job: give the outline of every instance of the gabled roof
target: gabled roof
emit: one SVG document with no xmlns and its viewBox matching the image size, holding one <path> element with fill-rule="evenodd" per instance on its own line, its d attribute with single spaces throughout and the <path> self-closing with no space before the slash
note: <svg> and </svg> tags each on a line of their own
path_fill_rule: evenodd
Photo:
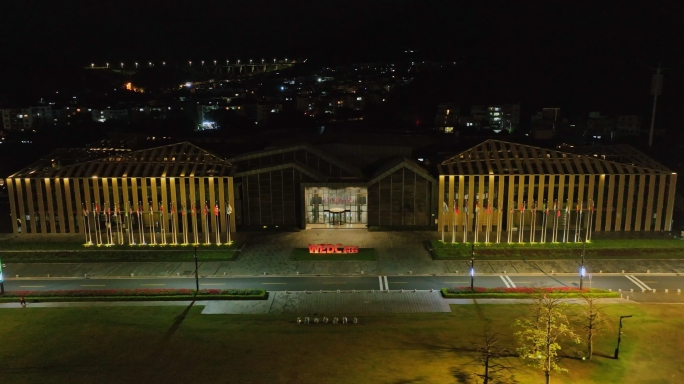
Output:
<svg viewBox="0 0 684 384">
<path fill-rule="evenodd" d="M 495 175 L 556 174 L 642 174 L 663 173 L 665 171 L 614 162 L 577 154 L 573 154 L 526 145 L 496 140 L 488 140 L 443 162 L 438 166 L 440 175 L 484 175 L 491 174 Z"/>
<path fill-rule="evenodd" d="M 234 177 L 242 177 L 267 172 L 275 171 L 284 169 L 293 168 L 309 176 L 318 181 L 325 182 L 329 179 L 329 177 L 318 171 L 311 168 L 306 165 L 296 161 L 275 165 L 256 168 L 251 169 L 243 172 L 238 172 L 234 174 Z"/>
<path fill-rule="evenodd" d="M 424 178 L 432 182 L 437 182 L 432 175 L 418 164 L 410 159 L 403 157 L 396 157 L 381 166 L 374 174 L 368 184 L 371 185 L 386 177 L 396 171 L 404 167 L 407 168 L 420 175 Z"/>
<path fill-rule="evenodd" d="M 591 157 L 613 161 L 625 164 L 644 167 L 656 170 L 671 172 L 669 169 L 642 152 L 627 144 L 617 144 L 613 145 L 583 146 L 566 148 L 570 152 L 585 155 Z"/>
<path fill-rule="evenodd" d="M 105 157 L 79 162 L 65 166 L 51 166 L 43 161 L 28 167 L 9 177 L 35 177 L 46 178 L 67 177 L 71 178 L 104 177 L 192 177 L 229 176 L 231 166 L 229 162 L 207 151 L 187 142 L 173 144 L 137 151 L 116 153 Z"/>
<path fill-rule="evenodd" d="M 364 178 L 363 173 L 357 168 L 347 164 L 331 156 L 329 156 L 323 152 L 307 144 L 303 144 L 299 145 L 280 148 L 268 149 L 260 151 L 239 155 L 229 159 L 233 164 L 241 161 L 277 154 L 300 150 L 305 150 L 333 164 L 359 178 Z"/>
</svg>

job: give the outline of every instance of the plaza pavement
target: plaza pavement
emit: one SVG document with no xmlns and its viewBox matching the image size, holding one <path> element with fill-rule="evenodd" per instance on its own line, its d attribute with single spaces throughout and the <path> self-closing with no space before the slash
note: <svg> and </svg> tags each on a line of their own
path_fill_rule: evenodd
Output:
<svg viewBox="0 0 684 384">
<path fill-rule="evenodd" d="M 202 262 L 200 252 L 199 274 L 204 277 L 221 276 L 239 276 L 274 275 L 284 276 L 299 275 L 341 276 L 348 275 L 465 275 L 469 268 L 469 261 L 434 261 L 424 246 L 424 241 L 438 238 L 439 233 L 422 231 L 371 232 L 361 229 L 339 230 L 306 230 L 298 232 L 266 232 L 262 233 L 248 232 L 236 234 L 236 241 L 246 244 L 236 260 L 221 262 Z M 4 272 L 6 279 L 43 277 L 58 278 L 91 277 L 173 277 L 193 276 L 195 263 L 190 262 L 108 262 L 86 263 L 11 263 L 6 265 Z M 577 273 L 580 260 L 542 260 L 538 261 L 508 260 L 494 261 L 480 260 L 476 259 L 478 274 L 548 274 Z M 292 248 L 306 248 L 309 243 L 338 243 L 376 249 L 377 261 L 290 261 Z M 588 273 L 624 273 L 636 274 L 657 273 L 675 274 L 684 273 L 684 260 L 633 260 L 588 260 L 585 264 Z"/>
</svg>

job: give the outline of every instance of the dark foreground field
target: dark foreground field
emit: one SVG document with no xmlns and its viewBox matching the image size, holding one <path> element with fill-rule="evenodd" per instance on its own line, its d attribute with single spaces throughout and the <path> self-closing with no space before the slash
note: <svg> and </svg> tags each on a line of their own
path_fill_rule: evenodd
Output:
<svg viewBox="0 0 684 384">
<path fill-rule="evenodd" d="M 481 369 L 472 363 L 470 350 L 478 345 L 483 327 L 487 324 L 503 334 L 503 344 L 515 349 L 512 324 L 515 319 L 529 314 L 527 305 L 461 305 L 452 307 L 454 313 L 369 316 L 361 317 L 359 325 L 296 325 L 294 316 L 200 315 L 201 307 L 105 307 L 0 309 L 0 382 L 5 383 L 154 383 L 474 383 L 473 375 Z M 684 361 L 680 354 L 684 339 L 684 307 L 673 305 L 608 305 L 607 310 L 612 328 L 597 340 L 594 361 L 580 361 L 583 345 L 565 345 L 561 353 L 568 355 L 560 362 L 570 372 L 552 375 L 553 383 L 684 383 Z M 511 356 L 507 363 L 517 368 L 503 377 L 506 383 L 524 383 L 543 382 L 543 374 L 524 365 L 520 359 Z M 612 359 L 617 333 L 617 316 L 628 314 L 635 316 L 626 320 L 619 361 Z"/>
</svg>

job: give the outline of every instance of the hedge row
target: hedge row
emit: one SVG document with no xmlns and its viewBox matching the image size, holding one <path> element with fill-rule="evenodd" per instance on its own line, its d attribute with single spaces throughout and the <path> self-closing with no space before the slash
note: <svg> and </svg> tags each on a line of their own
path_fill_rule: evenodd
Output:
<svg viewBox="0 0 684 384">
<path fill-rule="evenodd" d="M 489 292 L 476 289 L 472 292 L 469 287 L 455 292 L 450 288 L 442 288 L 441 293 L 444 298 L 495 298 L 518 299 L 526 299 L 535 298 L 540 293 L 544 293 L 547 297 L 566 298 L 581 298 L 585 297 L 596 298 L 619 298 L 620 294 L 616 292 L 605 291 L 601 290 L 581 290 L 577 289 L 568 291 L 564 290 L 545 292 L 537 290 L 531 293 L 523 292 L 504 292 L 493 289 Z M 517 288 L 511 288 L 512 291 Z"/>
<path fill-rule="evenodd" d="M 133 289 L 129 290 L 123 289 L 111 289 L 109 290 L 56 290 L 36 291 L 18 290 L 5 292 L 1 297 L 16 299 L 20 297 L 30 298 L 97 298 L 120 297 L 127 297 L 131 298 L 138 297 L 149 298 L 180 297 L 195 297 L 204 298 L 209 296 L 216 297 L 240 297 L 261 296 L 265 295 L 266 291 L 259 289 L 202 289 L 198 291 L 191 289 Z"/>
<path fill-rule="evenodd" d="M 597 289 L 580 289 L 576 287 L 516 287 L 512 288 L 502 287 L 489 288 L 481 287 L 474 287 L 473 291 L 469 286 L 467 287 L 452 287 L 447 289 L 447 292 L 452 294 L 471 293 L 519 293 L 528 294 L 551 293 L 603 293 L 608 291 Z"/>
<path fill-rule="evenodd" d="M 91 302 L 134 301 L 178 301 L 201 300 L 265 300 L 268 296 L 266 291 L 261 295 L 212 295 L 200 296 L 188 295 L 166 296 L 111 296 L 71 297 L 43 297 L 25 296 L 26 303 L 53 302 Z M 0 296 L 0 303 L 14 302 L 18 303 L 18 297 L 12 297 Z"/>
</svg>

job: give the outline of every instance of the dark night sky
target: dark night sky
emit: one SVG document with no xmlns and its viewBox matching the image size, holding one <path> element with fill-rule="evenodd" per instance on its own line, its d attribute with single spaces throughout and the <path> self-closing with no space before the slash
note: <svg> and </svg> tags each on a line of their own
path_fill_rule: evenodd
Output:
<svg viewBox="0 0 684 384">
<path fill-rule="evenodd" d="M 260 0 L 242 1 L 54 1 L 4 1 L 0 22 L 0 42 L 4 47 L 3 70 L 14 78 L 38 77 L 43 70 L 32 72 L 39 64 L 79 67 L 93 62 L 214 60 L 285 57 L 308 58 L 316 63 L 339 63 L 401 58 L 405 49 L 417 49 L 416 59 L 464 59 L 474 63 L 472 77 L 475 83 L 497 94 L 535 103 L 557 104 L 580 108 L 610 108 L 619 113 L 647 111 L 651 69 L 660 61 L 666 67 L 663 108 L 684 108 L 684 31 L 681 20 L 684 9 L 679 1 L 628 1 L 556 2 L 524 2 L 442 1 L 267 1 Z"/>
</svg>

